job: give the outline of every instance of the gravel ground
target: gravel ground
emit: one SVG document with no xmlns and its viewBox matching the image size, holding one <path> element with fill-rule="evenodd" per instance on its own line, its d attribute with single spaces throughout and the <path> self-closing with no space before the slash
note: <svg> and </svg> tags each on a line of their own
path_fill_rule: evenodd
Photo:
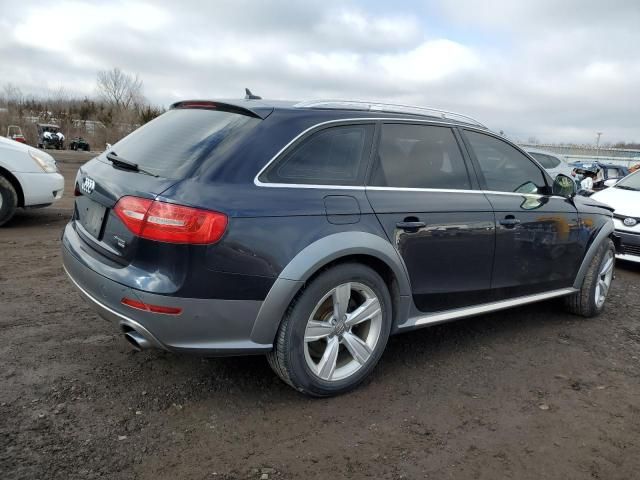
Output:
<svg viewBox="0 0 640 480">
<path fill-rule="evenodd" d="M 597 478 L 608 479 L 637 478 L 640 467 L 640 266 L 619 263 L 606 311 L 600 318 L 586 320 L 563 313 L 555 301 L 464 320 L 394 337 L 372 378 L 350 395 L 317 401 L 299 395 L 276 378 L 263 357 L 203 359 L 156 351 L 132 352 L 114 326 L 96 317 L 66 279 L 61 269 L 59 236 L 72 208 L 72 180 L 86 153 L 57 152 L 67 183 L 67 197 L 55 207 L 19 213 L 8 227 L 0 231 L 0 478 L 42 479 L 138 478 L 215 479 L 382 478 L 484 479 Z"/>
</svg>

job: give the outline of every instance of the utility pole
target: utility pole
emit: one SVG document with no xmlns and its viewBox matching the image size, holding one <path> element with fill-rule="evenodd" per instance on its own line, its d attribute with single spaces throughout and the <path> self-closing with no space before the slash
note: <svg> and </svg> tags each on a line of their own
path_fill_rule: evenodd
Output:
<svg viewBox="0 0 640 480">
<path fill-rule="evenodd" d="M 600 157 L 599 156 L 599 145 L 601 136 L 603 132 L 597 132 L 597 137 L 596 150 L 596 156 Z"/>
</svg>

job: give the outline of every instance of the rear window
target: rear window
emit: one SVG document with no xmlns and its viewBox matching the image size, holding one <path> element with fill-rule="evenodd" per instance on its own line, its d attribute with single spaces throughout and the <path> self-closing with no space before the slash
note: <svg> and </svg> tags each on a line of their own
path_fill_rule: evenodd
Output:
<svg viewBox="0 0 640 480">
<path fill-rule="evenodd" d="M 371 147 L 374 125 L 350 125 L 324 129 L 311 135 L 305 139 L 267 169 L 260 177 L 261 181 L 270 183 L 336 185 L 350 186 L 363 185 L 366 168 Z"/>
<path fill-rule="evenodd" d="M 226 151 L 240 141 L 260 120 L 249 116 L 217 110 L 201 109 L 175 109 L 169 111 L 138 129 L 112 146 L 111 150 L 127 160 L 137 163 L 140 168 L 166 178 L 185 178 L 190 170 L 219 152 Z"/>
</svg>

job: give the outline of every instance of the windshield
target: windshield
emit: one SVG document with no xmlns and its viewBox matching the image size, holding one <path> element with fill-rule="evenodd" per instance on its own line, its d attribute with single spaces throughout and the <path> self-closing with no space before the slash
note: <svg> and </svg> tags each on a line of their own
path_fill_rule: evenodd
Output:
<svg viewBox="0 0 640 480">
<path fill-rule="evenodd" d="M 175 109 L 169 111 L 143 126 L 112 146 L 109 152 L 114 152 L 128 161 L 137 164 L 140 169 L 166 178 L 179 179 L 185 178 L 190 170 L 221 151 L 226 151 L 235 144 L 261 120 L 240 114 L 208 109 Z"/>
<path fill-rule="evenodd" d="M 625 177 L 618 182 L 615 186 L 615 188 L 619 188 L 623 189 L 640 191 L 640 170 Z"/>
</svg>

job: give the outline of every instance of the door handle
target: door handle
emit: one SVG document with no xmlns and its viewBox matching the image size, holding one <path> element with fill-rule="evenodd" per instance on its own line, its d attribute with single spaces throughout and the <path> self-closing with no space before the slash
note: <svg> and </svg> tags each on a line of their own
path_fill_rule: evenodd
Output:
<svg viewBox="0 0 640 480">
<path fill-rule="evenodd" d="M 500 225 L 501 225 L 507 228 L 513 228 L 517 225 L 521 223 L 521 221 L 513 216 L 512 215 L 508 215 L 503 219 L 499 221 Z"/>
<path fill-rule="evenodd" d="M 425 222 L 419 221 L 401 221 L 396 224 L 397 228 L 408 231 L 416 231 L 426 226 Z"/>
</svg>

